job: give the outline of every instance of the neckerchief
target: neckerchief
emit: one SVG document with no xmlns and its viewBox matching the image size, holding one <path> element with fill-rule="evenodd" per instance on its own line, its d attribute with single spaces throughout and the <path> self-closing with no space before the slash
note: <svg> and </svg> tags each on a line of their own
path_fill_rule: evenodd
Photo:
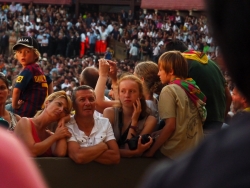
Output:
<svg viewBox="0 0 250 188">
<path fill-rule="evenodd" d="M 196 82 L 191 78 L 187 78 L 186 80 L 182 80 L 179 78 L 175 78 L 174 80 L 169 83 L 170 84 L 176 84 L 180 86 L 186 93 L 187 95 L 190 99 L 195 105 L 197 108 L 201 118 L 203 124 L 206 119 L 207 113 L 206 107 L 205 109 L 206 101 L 206 97 L 199 88 L 196 84 Z"/>
<path fill-rule="evenodd" d="M 182 53 L 182 54 L 186 59 L 190 59 L 195 60 L 202 64 L 207 64 L 208 62 L 208 57 L 205 53 L 197 51 L 192 50 L 188 50 Z"/>
</svg>

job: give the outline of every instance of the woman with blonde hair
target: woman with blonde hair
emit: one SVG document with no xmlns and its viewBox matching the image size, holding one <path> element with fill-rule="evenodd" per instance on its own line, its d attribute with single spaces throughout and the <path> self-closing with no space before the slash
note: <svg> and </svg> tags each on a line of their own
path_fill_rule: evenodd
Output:
<svg viewBox="0 0 250 188">
<path fill-rule="evenodd" d="M 42 111 L 38 111 L 34 118 L 30 118 L 22 117 L 15 127 L 14 133 L 22 140 L 29 150 L 32 156 L 35 157 L 65 156 L 67 151 L 67 144 L 66 139 L 70 137 L 71 135 L 68 130 L 64 125 L 64 121 L 68 118 L 72 108 L 72 103 L 70 98 L 66 95 L 65 91 L 59 91 L 51 94 L 47 97 L 44 103 Z M 47 128 L 54 125 L 52 124 L 57 124 L 57 126 L 54 133 Z"/>
</svg>

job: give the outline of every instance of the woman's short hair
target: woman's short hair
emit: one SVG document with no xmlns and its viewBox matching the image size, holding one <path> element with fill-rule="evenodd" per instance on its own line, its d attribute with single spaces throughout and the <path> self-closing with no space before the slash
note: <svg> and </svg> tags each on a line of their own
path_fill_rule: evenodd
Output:
<svg viewBox="0 0 250 188">
<path fill-rule="evenodd" d="M 142 82 L 139 78 L 134 75 L 126 75 L 119 79 L 118 84 L 118 92 L 120 92 L 120 84 L 122 81 L 129 80 L 136 82 L 138 86 L 140 98 L 141 108 L 141 113 L 139 119 L 143 118 L 149 115 L 150 114 L 150 110 L 147 106 L 144 95 L 143 94 L 143 87 Z"/>
<path fill-rule="evenodd" d="M 158 71 L 159 71 L 157 64 L 151 61 L 146 61 L 140 63 L 135 66 L 134 72 L 141 80 L 143 77 L 144 81 L 144 84 L 150 92 L 155 93 L 160 93 L 161 89 L 162 89 L 162 85 L 160 79 L 158 75 Z"/>
<path fill-rule="evenodd" d="M 51 93 L 46 99 L 45 98 L 44 105 L 47 101 L 51 102 L 55 100 L 56 99 L 60 98 L 64 98 L 67 102 L 67 111 L 69 115 L 72 109 L 72 102 L 70 98 L 66 93 L 65 91 L 58 91 L 56 92 Z M 41 114 L 43 110 L 43 109 L 39 111 L 38 111 L 35 116 L 35 117 Z"/>
<path fill-rule="evenodd" d="M 170 73 L 172 71 L 175 76 L 184 79 L 188 77 L 188 65 L 186 60 L 179 51 L 170 51 L 163 53 L 160 57 L 158 63 L 159 67 L 161 67 L 166 73 Z"/>
</svg>

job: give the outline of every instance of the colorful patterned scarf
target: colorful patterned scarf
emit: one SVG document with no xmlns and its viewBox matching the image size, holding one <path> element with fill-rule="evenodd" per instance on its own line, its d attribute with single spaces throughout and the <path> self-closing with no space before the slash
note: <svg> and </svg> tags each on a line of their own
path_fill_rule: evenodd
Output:
<svg viewBox="0 0 250 188">
<path fill-rule="evenodd" d="M 204 95 L 196 84 L 196 83 L 192 78 L 188 78 L 185 80 L 181 80 L 180 78 L 176 78 L 176 79 L 170 82 L 169 84 L 176 84 L 180 86 L 185 91 L 187 95 L 190 99 L 195 105 L 197 108 L 201 118 L 203 124 L 206 119 L 207 115 L 207 111 L 205 107 L 206 103 L 206 96 Z"/>
<path fill-rule="evenodd" d="M 190 59 L 195 60 L 203 64 L 207 64 L 208 62 L 208 57 L 205 53 L 197 51 L 192 50 L 188 50 L 182 53 L 182 54 L 186 59 Z"/>
</svg>

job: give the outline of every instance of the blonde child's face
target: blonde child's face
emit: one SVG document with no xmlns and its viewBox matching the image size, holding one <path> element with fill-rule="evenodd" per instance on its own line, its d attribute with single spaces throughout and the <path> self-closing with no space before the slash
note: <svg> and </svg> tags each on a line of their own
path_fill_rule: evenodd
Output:
<svg viewBox="0 0 250 188">
<path fill-rule="evenodd" d="M 16 57 L 18 61 L 23 65 L 21 66 L 25 66 L 36 62 L 37 55 L 35 53 L 33 49 L 23 46 L 20 46 L 16 51 Z"/>
</svg>

